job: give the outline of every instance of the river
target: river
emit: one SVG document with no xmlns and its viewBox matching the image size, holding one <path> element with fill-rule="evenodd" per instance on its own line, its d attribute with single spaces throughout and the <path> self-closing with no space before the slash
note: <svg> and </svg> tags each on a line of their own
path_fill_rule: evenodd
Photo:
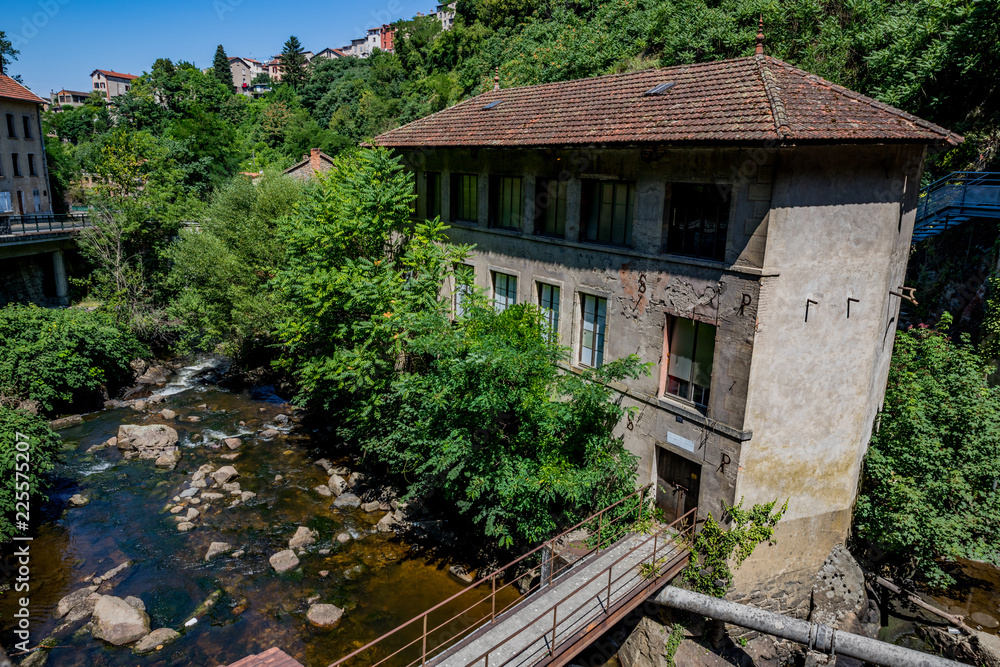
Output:
<svg viewBox="0 0 1000 667">
<path fill-rule="evenodd" d="M 57 637 L 46 664 L 62 667 L 109 665 L 224 665 L 276 645 L 308 667 L 325 666 L 465 587 L 448 573 L 449 563 L 424 547 L 373 528 L 385 512 L 367 513 L 359 509 L 337 509 L 314 489 L 329 478 L 314 462 L 321 457 L 355 470 L 355 461 L 335 457 L 323 433 L 302 433 L 300 427 L 278 427 L 273 420 L 278 414 L 290 414 L 289 406 L 276 397 L 226 391 L 210 381 L 198 380 L 219 363 L 212 359 L 181 368 L 167 386 L 157 390 L 167 401 L 139 413 L 128 406 L 85 415 L 83 424 L 61 431 L 65 448 L 31 548 L 31 646 L 50 635 L 60 623 L 52 617 L 59 599 L 85 585 L 84 580 L 128 561 L 133 564 L 101 587 L 98 593 L 141 598 L 154 628 L 169 627 L 182 633 L 181 638 L 154 653 L 139 657 L 126 647 L 113 647 L 73 628 Z M 164 510 L 202 464 L 235 466 L 241 488 L 257 496 L 232 509 L 224 503 L 201 505 L 194 531 L 179 533 L 175 516 Z M 116 435 L 120 424 L 160 424 L 177 428 L 184 456 L 174 471 L 155 468 L 149 460 L 125 460 L 115 447 L 87 454 L 85 450 Z M 294 571 L 278 576 L 267 559 L 283 549 L 299 525 L 318 530 L 319 536 Z M 339 626 L 329 631 L 312 627 L 305 617 L 312 598 L 347 610 Z M 19 596 L 8 590 L 0 594 L 0 643 L 16 654 L 12 619 Z M 210 542 L 227 542 L 246 554 L 203 560 Z M 238 436 L 244 442 L 235 461 L 222 460 L 228 449 L 211 447 L 223 436 Z M 217 603 L 187 628 L 183 625 L 216 589 L 224 593 Z M 68 499 L 79 492 L 90 499 L 84 507 L 68 507 Z M 281 434 L 265 441 L 258 434 L 265 428 L 279 428 Z M 165 407 L 178 413 L 168 421 L 158 414 Z M 354 539 L 341 545 L 335 537 L 345 531 Z M 457 606 L 441 613 L 448 616 L 463 611 Z"/>
</svg>

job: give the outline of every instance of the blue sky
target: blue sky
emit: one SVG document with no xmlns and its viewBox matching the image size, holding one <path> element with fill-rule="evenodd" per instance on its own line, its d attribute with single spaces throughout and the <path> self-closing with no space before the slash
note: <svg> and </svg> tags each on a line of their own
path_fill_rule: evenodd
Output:
<svg viewBox="0 0 1000 667">
<path fill-rule="evenodd" d="M 200 67 L 210 67 L 217 44 L 223 44 L 228 55 L 251 56 L 261 60 L 278 53 L 288 36 L 295 34 L 306 49 L 317 52 L 327 47 L 340 47 L 365 34 L 367 28 L 436 9 L 434 0 L 371 0 L 366 2 L 342 0 L 185 0 L 159 1 L 133 0 L 129 2 L 109 0 L 4 0 L 0 28 L 21 52 L 8 73 L 20 74 L 28 87 L 44 98 L 52 89 L 90 90 L 90 73 L 97 68 L 137 74 L 148 71 L 157 57 L 192 61 Z"/>
</svg>

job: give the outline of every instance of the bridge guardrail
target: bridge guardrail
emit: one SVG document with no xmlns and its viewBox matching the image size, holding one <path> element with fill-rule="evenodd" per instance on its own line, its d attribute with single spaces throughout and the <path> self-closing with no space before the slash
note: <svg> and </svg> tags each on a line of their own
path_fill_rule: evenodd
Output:
<svg viewBox="0 0 1000 667">
<path fill-rule="evenodd" d="M 383 657 L 364 663 L 371 667 L 380 667 L 395 658 L 406 667 L 423 665 L 478 629 L 495 622 L 498 618 L 535 592 L 550 584 L 572 570 L 572 564 L 565 564 L 560 568 L 554 567 L 556 558 L 570 551 L 576 558 L 574 563 L 581 562 L 590 555 L 605 550 L 627 534 L 632 521 L 641 521 L 647 504 L 646 495 L 653 485 L 647 485 L 594 514 L 511 562 L 482 577 L 461 591 L 333 663 L 330 667 L 338 667 L 369 652 L 382 650 L 389 639 L 404 643 Z M 475 602 L 440 622 L 431 622 L 431 616 L 462 597 L 473 598 Z M 530 584 L 518 599 L 498 609 L 498 595 L 526 578 Z M 571 534 L 586 526 L 591 532 L 589 539 L 569 541 Z M 412 633 L 418 627 L 420 635 L 409 641 L 400 635 Z M 439 633 L 462 626 L 447 637 L 438 637 Z M 490 592 L 484 596 L 477 589 L 485 585 L 490 585 Z M 408 661 L 401 656 L 407 651 L 418 656 Z M 679 521 L 693 518 L 691 512 Z M 466 615 L 478 616 L 469 622 Z M 531 583 L 535 577 L 539 578 L 538 583 Z"/>
<path fill-rule="evenodd" d="M 0 237 L 24 234 L 63 232 L 81 229 L 91 224 L 86 215 L 62 214 L 51 214 L 47 215 L 9 216 L 0 217 Z"/>
</svg>

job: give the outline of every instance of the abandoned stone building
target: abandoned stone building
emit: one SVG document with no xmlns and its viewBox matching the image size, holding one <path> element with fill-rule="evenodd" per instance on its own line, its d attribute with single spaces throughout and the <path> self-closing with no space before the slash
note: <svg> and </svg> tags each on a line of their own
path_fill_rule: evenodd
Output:
<svg viewBox="0 0 1000 667">
<path fill-rule="evenodd" d="M 470 264 L 477 282 L 499 307 L 528 301 L 541 307 L 571 355 L 572 367 L 583 368 L 634 353 L 656 366 L 653 374 L 620 388 L 639 416 L 620 426 L 630 450 L 641 457 L 638 483 L 657 482 L 658 503 L 672 517 L 698 506 L 698 516 L 720 515 L 724 504 L 790 500 L 773 547 L 761 547 L 738 573 L 735 592 L 789 590 L 790 583 L 811 576 L 848 532 L 863 457 L 884 393 L 925 153 L 955 145 L 961 136 L 759 53 L 753 57 L 493 91 L 379 136 L 372 143 L 393 148 L 417 175 L 417 218 L 442 217 L 454 242 L 476 244 Z M 789 610 L 804 602 L 801 596 L 782 594 L 776 606 Z"/>
</svg>

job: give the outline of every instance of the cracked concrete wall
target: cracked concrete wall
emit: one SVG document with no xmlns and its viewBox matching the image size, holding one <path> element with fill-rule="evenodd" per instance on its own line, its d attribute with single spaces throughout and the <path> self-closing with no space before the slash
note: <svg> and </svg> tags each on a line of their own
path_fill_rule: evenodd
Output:
<svg viewBox="0 0 1000 667">
<path fill-rule="evenodd" d="M 492 296 L 493 271 L 514 275 L 518 280 L 517 302 L 538 303 L 538 283 L 560 286 L 560 342 L 571 349 L 571 366 L 580 367 L 581 294 L 595 295 L 608 300 L 604 358 L 609 360 L 635 354 L 654 365 L 650 374 L 622 387 L 624 405 L 637 408 L 639 415 L 629 430 L 627 422 L 618 427 L 629 449 L 640 457 L 639 484 L 654 482 L 657 446 L 701 465 L 699 515 L 721 511 L 723 502 L 733 503 L 741 441 L 746 438 L 744 419 L 759 287 L 764 257 L 764 233 L 773 176 L 772 155 L 766 154 L 761 165 L 741 149 L 629 150 L 479 150 L 459 149 L 405 152 L 404 159 L 417 174 L 417 218 L 426 217 L 428 171 L 441 173 L 442 218 L 452 225 L 449 235 L 454 242 L 474 244 L 475 283 Z M 733 185 L 726 262 L 718 262 L 664 254 L 664 212 L 669 209 L 669 182 L 723 183 Z M 694 319 L 717 326 L 711 397 L 706 411 L 673 397 L 659 395 L 667 315 Z M 580 198 L 583 179 L 631 180 L 636 186 L 632 242 L 629 248 L 580 242 Z M 489 228 L 489 184 L 491 175 L 521 176 L 525 203 L 520 232 Z M 566 237 L 554 238 L 535 234 L 535 202 L 538 179 L 560 177 L 567 181 Z M 478 173 L 479 218 L 474 225 L 449 220 L 450 178 L 451 173 Z M 751 173 L 740 173 L 740 166 L 751 162 Z"/>
<path fill-rule="evenodd" d="M 747 403 L 747 425 L 754 437 L 743 447 L 736 493 L 751 503 L 790 499 L 787 515 L 776 527 L 776 546 L 761 546 L 736 574 L 735 594 L 762 587 L 777 592 L 798 586 L 818 569 L 833 546 L 848 536 L 861 467 L 875 417 L 883 402 L 900 300 L 889 293 L 903 285 L 924 156 L 923 147 L 858 146 L 801 148 L 781 151 L 767 227 L 767 245 Z"/>
</svg>

